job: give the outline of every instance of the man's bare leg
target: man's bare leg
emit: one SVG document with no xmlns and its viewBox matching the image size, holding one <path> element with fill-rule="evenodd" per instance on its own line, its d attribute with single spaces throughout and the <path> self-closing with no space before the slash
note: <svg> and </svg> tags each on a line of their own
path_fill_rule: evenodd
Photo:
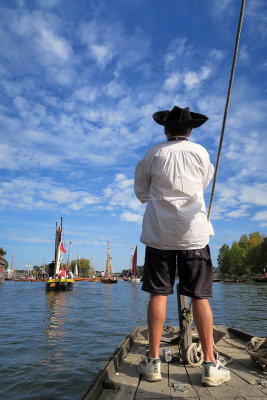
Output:
<svg viewBox="0 0 267 400">
<path fill-rule="evenodd" d="M 148 318 L 149 340 L 149 351 L 148 358 L 159 358 L 159 350 L 162 333 L 164 323 L 166 314 L 166 310 L 167 296 L 159 295 L 155 295 L 151 294 L 150 301 L 148 307 Z"/>
<path fill-rule="evenodd" d="M 213 361 L 216 365 L 213 349 L 213 316 L 211 308 L 208 299 L 200 299 L 192 298 L 193 312 L 193 316 L 195 325 L 197 329 L 202 348 L 204 355 L 204 361 Z"/>
</svg>

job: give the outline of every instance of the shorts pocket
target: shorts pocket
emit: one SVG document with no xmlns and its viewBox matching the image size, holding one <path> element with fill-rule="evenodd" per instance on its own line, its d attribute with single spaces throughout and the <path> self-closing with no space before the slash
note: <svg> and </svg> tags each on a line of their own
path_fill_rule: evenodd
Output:
<svg viewBox="0 0 267 400">
<path fill-rule="evenodd" d="M 188 255 L 187 259 L 190 260 L 201 260 L 206 261 L 207 266 L 208 265 L 212 265 L 212 263 L 209 248 L 208 246 L 203 247 L 205 248 L 193 250 L 188 250 Z"/>
<path fill-rule="evenodd" d="M 165 259 L 173 255 L 173 251 L 171 250 L 166 250 L 158 249 L 147 246 L 146 249 L 146 254 L 149 256 L 155 256 L 160 259 Z"/>
</svg>

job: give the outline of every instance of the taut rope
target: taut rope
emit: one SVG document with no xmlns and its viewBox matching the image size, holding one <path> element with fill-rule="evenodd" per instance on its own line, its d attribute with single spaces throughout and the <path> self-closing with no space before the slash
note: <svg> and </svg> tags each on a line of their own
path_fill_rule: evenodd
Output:
<svg viewBox="0 0 267 400">
<path fill-rule="evenodd" d="M 218 169 L 221 151 L 225 128 L 227 116 L 229 105 L 231 92 L 233 80 L 237 57 L 238 50 L 241 30 L 243 20 L 245 4 L 245 0 L 242 0 L 239 22 L 236 38 L 235 48 L 234 53 L 230 78 L 228 91 L 223 120 L 220 140 L 215 171 L 214 176 L 210 199 L 209 207 L 208 212 L 208 220 L 210 217 L 211 205 L 212 203 L 215 187 L 216 180 Z"/>
</svg>

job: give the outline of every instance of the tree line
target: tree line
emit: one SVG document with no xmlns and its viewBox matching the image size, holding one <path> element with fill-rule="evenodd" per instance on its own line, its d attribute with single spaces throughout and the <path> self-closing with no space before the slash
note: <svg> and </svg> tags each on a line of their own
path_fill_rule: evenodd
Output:
<svg viewBox="0 0 267 400">
<path fill-rule="evenodd" d="M 225 244 L 220 248 L 217 260 L 219 272 L 222 275 L 230 275 L 235 276 L 263 274 L 265 268 L 267 272 L 267 238 L 265 234 L 261 234 L 258 232 L 253 232 L 248 235 L 244 234 L 240 237 L 239 241 L 233 241 L 231 248 L 229 245 Z"/>
</svg>

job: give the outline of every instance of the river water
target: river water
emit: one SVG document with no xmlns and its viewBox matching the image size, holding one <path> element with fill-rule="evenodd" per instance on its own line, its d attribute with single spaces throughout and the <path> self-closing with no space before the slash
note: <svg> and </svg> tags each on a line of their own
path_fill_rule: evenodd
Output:
<svg viewBox="0 0 267 400">
<path fill-rule="evenodd" d="M 0 399 L 11 400 L 63 400 L 78 399 L 98 370 L 109 357 L 125 335 L 139 325 L 146 325 L 146 310 L 149 297 L 147 293 L 141 291 L 141 284 L 134 285 L 120 280 L 117 285 L 106 285 L 96 282 L 76 282 L 73 292 L 46 293 L 44 282 L 31 283 L 6 281 L 0 286 L 0 310 L 1 332 L 0 363 Z M 220 324 L 246 331 L 256 336 L 266 336 L 267 332 L 267 285 L 263 283 L 245 283 L 239 284 L 218 282 L 214 284 L 214 296 L 211 302 L 214 315 L 214 324 Z M 168 297 L 166 325 L 178 326 L 176 294 Z"/>
</svg>

